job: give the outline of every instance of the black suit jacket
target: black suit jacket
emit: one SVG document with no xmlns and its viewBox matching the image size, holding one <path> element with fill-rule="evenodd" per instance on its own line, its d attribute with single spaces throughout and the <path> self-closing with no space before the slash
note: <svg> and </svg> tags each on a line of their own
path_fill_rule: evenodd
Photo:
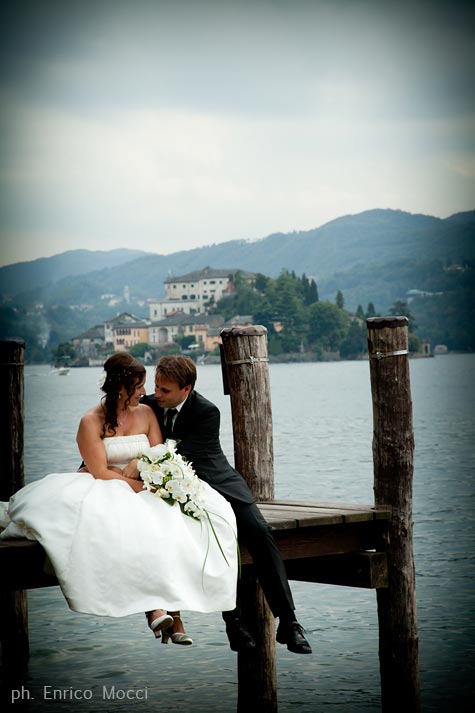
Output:
<svg viewBox="0 0 475 713">
<path fill-rule="evenodd" d="M 175 418 L 172 438 L 178 441 L 177 450 L 191 462 L 197 475 L 228 499 L 234 499 L 247 503 L 256 502 L 247 484 L 241 474 L 231 466 L 222 450 L 219 438 L 220 418 L 220 411 L 215 405 L 193 389 Z M 164 409 L 157 404 L 155 396 L 143 396 L 141 401 L 152 408 L 158 420 L 160 427 L 164 432 Z"/>
</svg>

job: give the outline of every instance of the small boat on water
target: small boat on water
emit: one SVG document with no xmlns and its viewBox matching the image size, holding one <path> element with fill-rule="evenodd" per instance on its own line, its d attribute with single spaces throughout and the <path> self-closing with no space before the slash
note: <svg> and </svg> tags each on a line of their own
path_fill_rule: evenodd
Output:
<svg viewBox="0 0 475 713">
<path fill-rule="evenodd" d="M 61 376 L 65 376 L 69 374 L 70 369 L 71 368 L 62 366 L 60 367 L 54 368 L 51 370 L 51 374 Z"/>
<path fill-rule="evenodd" d="M 70 356 L 62 356 L 58 358 L 51 364 L 52 368 L 51 374 L 62 376 L 65 376 L 69 374 L 70 368 L 69 364 L 70 360 Z"/>
</svg>

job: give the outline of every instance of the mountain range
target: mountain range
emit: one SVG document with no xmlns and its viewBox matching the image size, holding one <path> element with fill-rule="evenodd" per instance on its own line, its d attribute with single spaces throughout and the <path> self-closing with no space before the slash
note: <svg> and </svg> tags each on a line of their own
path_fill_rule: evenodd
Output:
<svg viewBox="0 0 475 713">
<path fill-rule="evenodd" d="M 47 258 L 0 267 L 0 300 L 2 304 L 16 304 L 27 310 L 39 303 L 47 307 L 88 305 L 99 308 L 98 317 L 105 311 L 104 294 L 123 295 L 125 285 L 130 295 L 129 310 L 140 315 L 139 303 L 151 298 L 159 299 L 164 296 L 164 279 L 207 267 L 233 269 L 237 268 L 276 277 L 283 269 L 315 278 L 321 298 L 334 301 L 337 290 L 343 292 L 346 308 L 352 310 L 372 302 L 379 313 L 386 312 L 395 301 L 406 299 L 409 289 L 421 294 L 442 294 L 456 290 L 472 278 L 475 253 L 475 211 L 459 213 L 444 219 L 396 210 L 376 209 L 341 217 L 312 230 L 273 234 L 258 240 L 234 240 L 165 255 L 125 249 L 106 251 L 72 250 Z M 142 307 L 142 317 L 148 310 Z"/>
<path fill-rule="evenodd" d="M 345 292 L 347 304 L 352 307 L 369 299 L 385 307 L 396 298 L 402 297 L 401 290 L 419 287 L 415 284 L 395 284 L 392 290 L 375 291 L 370 284 L 378 279 L 378 271 L 390 264 L 400 267 L 436 261 L 455 264 L 475 259 L 475 211 L 459 213 L 445 219 L 399 211 L 378 209 L 339 218 L 313 230 L 288 233 L 277 233 L 256 241 L 235 240 L 165 255 L 122 249 L 107 251 L 71 250 L 52 257 L 0 267 L 0 296 L 8 295 L 25 303 L 35 300 L 73 304 L 77 302 L 76 293 L 82 294 L 87 281 L 89 298 L 97 298 L 104 292 L 121 293 L 125 284 L 129 286 L 132 298 L 163 297 L 163 281 L 170 276 L 176 276 L 208 266 L 223 268 L 239 268 L 275 277 L 284 269 L 315 277 L 322 298 L 333 297 L 333 292 L 339 289 Z"/>
</svg>

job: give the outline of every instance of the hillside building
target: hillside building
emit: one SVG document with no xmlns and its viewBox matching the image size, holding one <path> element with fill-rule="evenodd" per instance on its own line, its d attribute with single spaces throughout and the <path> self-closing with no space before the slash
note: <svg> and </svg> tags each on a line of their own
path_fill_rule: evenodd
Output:
<svg viewBox="0 0 475 713">
<path fill-rule="evenodd" d="M 157 322 L 152 322 L 149 328 L 149 344 L 153 346 L 162 346 L 171 342 L 176 342 L 180 340 L 184 337 L 191 336 L 194 338 L 194 344 L 198 345 L 201 351 L 209 352 L 214 351 L 221 342 L 220 331 L 225 325 L 222 315 L 190 315 L 181 313 L 177 313 Z"/>
<path fill-rule="evenodd" d="M 100 359 L 104 352 L 105 341 L 104 332 L 104 324 L 96 325 L 74 338 L 73 337 L 72 344 L 77 356 L 81 359 L 87 359 L 89 363 L 93 360 Z"/>
<path fill-rule="evenodd" d="M 207 314 L 208 305 L 214 304 L 224 296 L 232 294 L 235 288 L 233 280 L 238 272 L 241 280 L 251 283 L 255 280 L 255 274 L 236 270 L 214 269 L 208 267 L 203 270 L 167 280 L 165 284 L 167 299 L 150 303 L 150 319 L 140 318 L 128 312 L 123 312 L 105 321 L 103 325 L 97 325 L 72 340 L 74 348 L 79 358 L 98 363 L 108 354 L 118 351 L 127 351 L 137 344 L 148 344 L 152 347 L 161 347 L 173 343 L 180 343 L 183 337 L 193 337 L 191 348 L 204 353 L 214 352 L 221 342 L 220 332 L 226 326 L 247 326 L 252 323 L 252 315 L 237 315 L 226 323 L 220 314 Z"/>
<path fill-rule="evenodd" d="M 104 335 L 106 348 L 110 348 L 114 351 L 126 350 L 135 345 L 141 343 L 148 343 L 149 339 L 149 331 L 150 321 L 139 318 L 129 313 L 123 312 L 104 323 Z"/>
<path fill-rule="evenodd" d="M 177 313 L 192 315 L 201 314 L 206 314 L 209 303 L 215 304 L 222 298 L 234 292 L 233 280 L 238 271 L 242 280 L 251 283 L 255 280 L 255 274 L 235 269 L 218 269 L 207 267 L 201 270 L 188 273 L 184 275 L 168 278 L 164 283 L 166 296 L 164 300 L 151 302 L 149 306 L 151 321 L 158 321 Z"/>
</svg>

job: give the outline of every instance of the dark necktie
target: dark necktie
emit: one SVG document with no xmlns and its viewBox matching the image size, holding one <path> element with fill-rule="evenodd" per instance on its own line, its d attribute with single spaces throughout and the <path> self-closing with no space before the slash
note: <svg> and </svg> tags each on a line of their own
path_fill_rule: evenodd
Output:
<svg viewBox="0 0 475 713">
<path fill-rule="evenodd" d="M 178 411 L 174 408 L 168 409 L 166 414 L 164 423 L 165 427 L 165 437 L 171 437 L 173 430 L 173 420 Z"/>
</svg>

